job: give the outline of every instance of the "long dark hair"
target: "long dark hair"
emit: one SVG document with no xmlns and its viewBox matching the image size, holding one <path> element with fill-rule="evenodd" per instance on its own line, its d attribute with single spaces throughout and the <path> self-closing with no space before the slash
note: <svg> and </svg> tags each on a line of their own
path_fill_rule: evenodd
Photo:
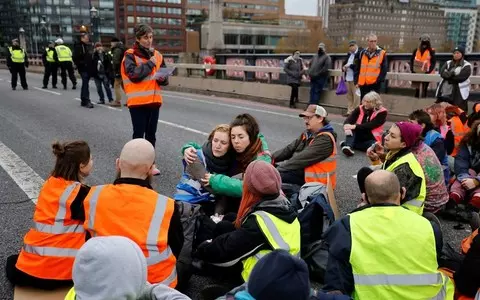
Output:
<svg viewBox="0 0 480 300">
<path fill-rule="evenodd" d="M 423 110 L 416 110 L 410 114 L 409 117 L 410 120 L 415 120 L 417 121 L 419 125 L 424 125 L 424 128 L 422 132 L 422 136 L 425 137 L 427 133 L 431 130 L 436 128 L 432 122 L 429 114 Z"/>
<path fill-rule="evenodd" d="M 249 137 L 250 143 L 243 153 L 237 155 L 237 160 L 240 164 L 240 168 L 242 173 L 243 173 L 250 162 L 254 160 L 258 153 L 262 151 L 262 142 L 258 136 L 260 132 L 259 126 L 257 121 L 252 115 L 248 114 L 240 114 L 231 122 L 230 127 L 231 129 L 235 127 L 242 126 L 247 133 Z"/>
<path fill-rule="evenodd" d="M 464 137 L 459 144 L 462 145 L 470 146 L 475 149 L 480 149 L 480 120 L 478 120 L 472 123 L 471 129 Z"/>
<path fill-rule="evenodd" d="M 80 165 L 83 164 L 85 165 L 89 163 L 90 159 L 90 149 L 88 143 L 84 141 L 77 141 L 61 143 L 57 141 L 52 144 L 52 151 L 56 157 L 56 161 L 55 166 L 50 176 L 62 178 L 69 181 L 80 181 Z"/>
</svg>

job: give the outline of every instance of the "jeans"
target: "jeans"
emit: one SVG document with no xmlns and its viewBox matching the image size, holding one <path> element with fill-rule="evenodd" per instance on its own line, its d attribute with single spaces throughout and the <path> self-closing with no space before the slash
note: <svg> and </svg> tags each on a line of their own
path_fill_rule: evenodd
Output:
<svg viewBox="0 0 480 300">
<path fill-rule="evenodd" d="M 90 78 L 91 78 L 89 73 L 87 72 L 82 72 L 80 73 L 82 81 L 81 92 L 81 102 L 83 105 L 86 104 L 90 103 L 89 83 Z"/>
<path fill-rule="evenodd" d="M 361 151 L 365 151 L 376 142 L 375 140 L 371 140 L 363 141 L 357 139 L 355 134 L 354 132 L 352 136 L 346 136 L 345 145 L 351 147 L 352 149 L 356 149 Z"/>
<path fill-rule="evenodd" d="M 100 78 L 94 77 L 95 85 L 96 83 L 97 92 L 99 96 L 100 100 L 100 102 L 104 102 L 105 101 L 105 97 L 102 86 L 105 88 L 108 99 L 110 102 L 113 101 L 112 91 L 111 90 L 110 85 L 110 81 L 107 76 L 104 76 Z"/>
<path fill-rule="evenodd" d="M 310 82 L 311 87 L 310 92 L 310 99 L 309 104 L 318 104 L 320 100 L 323 89 L 327 79 L 326 77 L 318 77 L 320 78 L 311 79 L 311 84 Z"/>
<path fill-rule="evenodd" d="M 147 140 L 155 147 L 156 137 L 156 133 L 159 115 L 160 106 L 156 106 L 144 105 L 145 106 L 129 107 L 133 128 L 133 139 L 140 138 L 144 138 Z"/>
</svg>

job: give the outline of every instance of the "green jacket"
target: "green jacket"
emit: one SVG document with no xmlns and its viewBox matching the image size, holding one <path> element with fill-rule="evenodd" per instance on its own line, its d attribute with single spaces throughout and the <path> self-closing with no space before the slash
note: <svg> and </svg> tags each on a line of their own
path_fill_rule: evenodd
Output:
<svg viewBox="0 0 480 300">
<path fill-rule="evenodd" d="M 225 175 L 219 174 L 212 174 L 209 183 L 212 189 L 214 194 L 221 195 L 238 198 L 241 198 L 242 194 L 242 188 L 243 182 L 242 180 Z M 269 150 L 268 145 L 263 134 L 259 134 L 259 138 L 260 138 L 262 142 L 262 146 L 264 154 L 256 157 L 255 160 L 262 160 L 272 164 L 272 159 L 269 154 Z M 182 147 L 181 151 L 182 155 L 187 148 L 193 147 L 198 150 L 202 148 L 202 146 L 194 142 L 188 142 Z"/>
</svg>

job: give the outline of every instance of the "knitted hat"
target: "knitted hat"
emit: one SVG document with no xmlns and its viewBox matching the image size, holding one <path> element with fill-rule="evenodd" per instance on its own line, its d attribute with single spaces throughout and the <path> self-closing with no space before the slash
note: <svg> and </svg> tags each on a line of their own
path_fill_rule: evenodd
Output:
<svg viewBox="0 0 480 300">
<path fill-rule="evenodd" d="M 281 178 L 279 173 L 274 166 L 265 162 L 260 160 L 256 160 L 249 164 L 245 172 L 244 179 L 244 183 L 250 193 L 257 195 L 278 195 L 281 190 Z"/>
<path fill-rule="evenodd" d="M 102 43 L 100 42 L 96 42 L 95 44 L 95 48 L 100 47 L 102 47 Z"/>
<path fill-rule="evenodd" d="M 405 143 L 407 148 L 414 146 L 417 141 L 420 137 L 423 129 L 420 125 L 408 122 L 396 122 L 395 124 L 400 130 L 402 138 Z"/>
<path fill-rule="evenodd" d="M 465 48 L 462 46 L 458 46 L 454 48 L 453 53 L 457 52 L 457 51 L 461 53 L 463 57 L 465 54 Z"/>
<path fill-rule="evenodd" d="M 259 260 L 252 271 L 247 284 L 248 293 L 256 300 L 289 300 L 293 299 L 302 300 L 307 300 L 310 296 L 310 284 L 308 267 L 304 261 L 291 255 L 286 250 L 275 250 Z"/>
</svg>

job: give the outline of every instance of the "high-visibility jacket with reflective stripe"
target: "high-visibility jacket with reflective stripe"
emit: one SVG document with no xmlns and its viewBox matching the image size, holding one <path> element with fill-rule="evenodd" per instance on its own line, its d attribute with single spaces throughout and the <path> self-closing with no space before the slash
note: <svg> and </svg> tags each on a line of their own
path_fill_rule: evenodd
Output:
<svg viewBox="0 0 480 300">
<path fill-rule="evenodd" d="M 455 157 L 458 153 L 460 147 L 460 143 L 463 138 L 470 130 L 470 129 L 467 124 L 463 124 L 459 116 L 453 116 L 450 120 L 449 119 L 452 132 L 454 136 L 454 149 L 451 154 L 452 157 Z"/>
<path fill-rule="evenodd" d="M 431 63 L 431 54 L 429 50 L 425 50 L 423 54 L 421 53 L 420 49 L 417 49 L 414 61 L 414 63 L 418 63 L 416 64 L 422 65 L 424 72 L 426 72 L 430 69 Z M 433 70 L 429 73 L 433 73 L 435 71 Z"/>
<path fill-rule="evenodd" d="M 470 90 L 470 78 L 467 78 L 465 81 L 458 83 L 458 87 L 463 100 L 467 100 L 469 96 Z M 468 76 L 471 76 L 473 71 L 473 67 L 472 66 L 468 61 L 464 60 L 464 65 L 458 68 L 461 68 L 460 71 L 464 68 L 470 66 L 470 75 Z M 441 83 L 437 86 L 436 95 L 437 97 L 441 93 L 441 89 L 445 80 L 443 77 Z M 452 62 L 450 59 L 447 63 L 446 70 L 450 69 L 450 66 Z"/>
<path fill-rule="evenodd" d="M 424 172 L 421 165 L 415 157 L 413 153 L 409 153 L 399 158 L 394 162 L 386 168 L 386 170 L 393 172 L 399 166 L 405 163 L 407 163 L 414 174 L 422 179 L 421 183 L 420 192 L 417 198 L 409 200 L 401 205 L 421 215 L 423 215 L 424 203 L 426 196 L 426 180 Z M 383 164 L 382 168 L 385 170 L 385 164 Z"/>
<path fill-rule="evenodd" d="M 61 178 L 49 177 L 45 183 L 40 192 L 33 219 L 34 222 L 33 226 L 24 237 L 24 245 L 20 253 L 16 266 L 20 270 L 34 277 L 45 279 L 60 280 L 72 280 L 72 268 L 77 251 L 82 247 L 85 242 L 85 232 L 83 226 L 83 222 L 70 219 L 71 215 L 70 206 L 75 199 L 82 185 L 78 182 L 67 181 Z"/>
<path fill-rule="evenodd" d="M 290 224 L 271 214 L 263 211 L 257 211 L 252 214 L 256 217 L 257 223 L 272 249 L 270 250 L 260 250 L 258 253 L 243 260 L 243 266 L 242 277 L 246 283 L 251 273 L 258 260 L 273 250 L 282 249 L 288 251 L 291 255 L 298 256 L 300 255 L 300 250 L 301 246 L 300 241 L 300 224 L 297 218 L 296 220 Z"/>
<path fill-rule="evenodd" d="M 64 299 L 65 300 L 76 300 L 76 295 L 74 287 L 72 287 L 67 294 Z"/>
<path fill-rule="evenodd" d="M 384 124 L 382 124 L 382 125 L 376 128 L 372 129 L 372 133 L 374 137 L 377 142 L 381 142 L 382 141 L 382 137 L 384 130 Z M 363 105 L 360 105 L 360 112 L 356 122 L 356 124 L 362 124 L 363 119 L 365 114 L 365 110 Z M 382 112 L 387 111 L 384 107 L 379 108 L 381 109 L 375 109 L 370 117 L 370 121 L 374 119 L 378 114 Z"/>
<path fill-rule="evenodd" d="M 85 229 L 93 236 L 123 236 L 129 238 L 139 245 L 146 257 L 148 268 L 148 282 L 153 283 L 162 283 L 173 288 L 177 285 L 176 259 L 167 243 L 169 227 L 174 210 L 174 200 L 159 194 L 150 189 L 136 185 L 127 184 L 93 186 L 85 200 L 84 205 L 86 214 Z"/>
<path fill-rule="evenodd" d="M 55 47 L 57 53 L 58 61 L 61 62 L 72 61 L 72 53 L 70 48 L 64 45 L 59 45 Z"/>
<path fill-rule="evenodd" d="M 134 56 L 137 65 L 146 64 L 149 60 L 136 56 L 133 49 L 128 49 L 126 52 L 121 64 L 121 73 L 124 90 L 127 96 L 127 106 L 137 106 L 155 103 L 162 103 L 161 88 L 156 79 L 155 80 L 155 75 L 162 63 L 164 57 L 159 52 L 155 50 L 156 64 L 149 75 L 139 82 L 134 83 L 129 78 L 125 70 L 125 58 L 128 53 Z"/>
<path fill-rule="evenodd" d="M 304 171 L 305 173 L 305 182 L 319 182 L 327 185 L 330 178 L 332 184 L 332 188 L 336 188 L 336 172 L 337 162 L 336 160 L 337 150 L 334 136 L 329 132 L 321 132 L 309 143 L 309 147 L 313 143 L 314 139 L 322 135 L 328 135 L 331 139 L 333 143 L 333 150 L 331 155 L 326 159 L 310 166 L 306 167 Z M 304 133 L 303 139 L 307 138 Z"/>
<path fill-rule="evenodd" d="M 427 219 L 401 207 L 395 206 L 377 206 L 358 211 L 350 214 L 351 243 L 350 263 L 352 267 L 354 282 L 354 288 L 353 299 L 358 300 L 386 299 L 391 300 L 426 299 L 453 300 L 454 287 L 449 278 L 438 270 L 437 256 L 434 232 L 431 224 Z"/>
<path fill-rule="evenodd" d="M 375 84 L 381 72 L 381 65 L 384 59 L 385 54 L 386 54 L 385 50 L 381 49 L 378 55 L 373 56 L 371 60 L 365 52 L 362 56 L 358 83 L 360 86 L 369 85 Z"/>
<path fill-rule="evenodd" d="M 47 62 L 55 62 L 54 57 L 54 50 L 50 49 L 51 48 L 46 48 L 46 58 Z"/>
<path fill-rule="evenodd" d="M 25 53 L 23 49 L 15 49 L 15 50 L 11 47 L 9 47 L 9 51 L 11 55 L 11 59 L 13 63 L 24 63 L 25 61 Z"/>
</svg>

